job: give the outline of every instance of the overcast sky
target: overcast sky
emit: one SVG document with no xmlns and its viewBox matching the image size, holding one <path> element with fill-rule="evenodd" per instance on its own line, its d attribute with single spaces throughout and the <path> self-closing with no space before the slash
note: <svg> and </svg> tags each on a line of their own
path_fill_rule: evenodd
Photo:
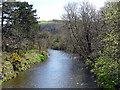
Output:
<svg viewBox="0 0 120 90">
<path fill-rule="evenodd" d="M 64 10 L 64 6 L 69 2 L 74 2 L 72 1 L 77 2 L 84 1 L 82 0 L 20 0 L 23 1 L 27 1 L 28 3 L 33 5 L 33 8 L 37 10 L 37 14 L 39 18 L 40 16 L 40 20 L 48 20 L 57 19 L 61 19 L 62 14 Z M 87 0 L 94 4 L 97 9 L 98 9 L 104 5 L 104 1 L 107 1 L 105 0 Z"/>
</svg>

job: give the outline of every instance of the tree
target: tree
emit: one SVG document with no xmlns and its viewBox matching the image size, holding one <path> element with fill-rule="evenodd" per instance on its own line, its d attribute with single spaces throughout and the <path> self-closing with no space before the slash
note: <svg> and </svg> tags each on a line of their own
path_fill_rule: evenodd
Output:
<svg viewBox="0 0 120 90">
<path fill-rule="evenodd" d="M 120 60 L 119 48 L 120 32 L 119 26 L 120 18 L 120 13 L 119 6 L 120 2 L 111 2 L 113 3 L 107 2 L 109 3 L 106 3 L 107 8 L 106 6 L 105 9 L 103 11 L 103 16 L 104 16 L 102 20 L 105 23 L 104 28 L 102 32 L 99 37 L 101 39 L 100 42 L 101 43 L 99 47 L 103 46 L 101 50 L 101 47 L 98 52 L 99 56 L 98 58 L 97 56 L 95 63 L 93 65 L 93 70 L 92 68 L 93 72 L 97 75 L 97 81 L 98 81 L 100 86 L 107 88 L 118 88 L 116 89 L 120 88 L 120 78 L 119 74 L 120 72 L 119 68 Z"/>
<path fill-rule="evenodd" d="M 97 83 L 100 87 L 116 89 L 120 88 L 120 74 L 119 76 L 120 71 L 119 67 L 120 61 L 120 2 L 107 2 L 105 6 L 98 12 L 96 12 L 94 8 L 88 3 L 85 2 L 81 4 L 80 5 L 75 3 L 69 3 L 65 8 L 65 12 L 66 12 L 63 17 L 64 21 L 63 26 L 64 30 L 63 32 L 65 36 L 64 38 L 67 42 L 66 43 L 66 47 L 69 47 L 71 51 L 72 49 L 74 52 L 74 50 L 81 56 L 82 56 L 85 63 L 91 67 L 91 72 L 93 72 L 95 74 Z"/>
<path fill-rule="evenodd" d="M 68 3 L 68 4 L 65 8 L 65 12 L 66 12 L 63 17 L 64 21 L 64 24 L 67 30 L 66 30 L 68 33 L 67 38 L 68 36 L 72 39 L 70 39 L 72 42 L 73 46 L 76 52 L 77 51 L 81 56 L 81 57 L 85 58 L 90 57 L 88 56 L 92 53 L 93 49 L 92 47 L 93 41 L 94 38 L 97 37 L 98 31 L 99 29 L 98 28 L 100 27 L 95 27 L 95 25 L 98 26 L 96 25 L 100 22 L 99 21 L 98 15 L 97 15 L 95 10 L 92 5 L 87 2 L 84 2 L 80 4 L 74 3 Z"/>
<path fill-rule="evenodd" d="M 33 10 L 32 5 L 30 5 L 26 2 L 4 2 L 3 5 L 3 21 L 7 23 L 6 24 L 3 28 L 2 33 L 3 31 L 3 43 L 6 44 L 8 43 L 11 47 L 12 45 L 12 49 L 14 47 L 21 48 L 22 45 L 20 45 L 26 41 L 26 40 L 28 41 L 32 40 L 32 42 L 35 37 L 34 31 L 32 30 L 36 30 L 32 28 L 36 26 L 34 25 L 38 25 L 36 24 L 38 23 L 36 18 L 35 16 L 36 10 Z M 7 41 L 8 39 L 9 41 L 9 42 Z"/>
</svg>

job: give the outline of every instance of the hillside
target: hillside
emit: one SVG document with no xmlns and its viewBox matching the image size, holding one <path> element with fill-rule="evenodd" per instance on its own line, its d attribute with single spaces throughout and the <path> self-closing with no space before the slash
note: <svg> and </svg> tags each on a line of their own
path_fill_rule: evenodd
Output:
<svg viewBox="0 0 120 90">
<path fill-rule="evenodd" d="M 49 21 L 40 21 L 39 23 L 41 27 L 41 30 L 47 31 L 52 33 L 53 34 L 59 33 L 58 32 L 58 26 L 61 22 L 61 20 L 51 20 Z"/>
</svg>

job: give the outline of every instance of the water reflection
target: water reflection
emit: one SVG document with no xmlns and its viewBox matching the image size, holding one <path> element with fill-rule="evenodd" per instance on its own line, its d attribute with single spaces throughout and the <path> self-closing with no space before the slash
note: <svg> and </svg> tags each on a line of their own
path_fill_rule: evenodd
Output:
<svg viewBox="0 0 120 90">
<path fill-rule="evenodd" d="M 83 68 L 83 64 L 82 61 L 80 61 L 78 56 L 77 55 L 73 55 L 66 53 L 62 51 L 54 50 L 50 50 L 49 48 L 48 53 L 49 51 L 50 55 L 46 61 L 42 63 L 37 65 L 30 69 L 19 74 L 16 78 L 4 83 L 3 84 L 3 88 L 36 88 L 74 88 L 91 87 L 95 87 L 97 86 L 95 82 L 94 84 L 94 79 L 90 77 L 92 76 L 86 71 L 88 70 L 84 70 L 80 69 Z"/>
</svg>

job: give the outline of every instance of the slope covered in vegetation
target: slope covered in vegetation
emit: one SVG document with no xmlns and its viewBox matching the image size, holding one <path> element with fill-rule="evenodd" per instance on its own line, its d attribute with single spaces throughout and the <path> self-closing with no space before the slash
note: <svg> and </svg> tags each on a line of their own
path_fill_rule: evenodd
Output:
<svg viewBox="0 0 120 90">
<path fill-rule="evenodd" d="M 1 82 L 10 80 L 11 79 L 16 77 L 19 73 L 20 72 L 24 71 L 24 70 L 28 69 L 34 64 L 35 64 L 39 63 L 43 61 L 47 58 L 48 54 L 46 51 L 42 51 L 43 55 L 38 52 L 40 51 L 36 50 L 30 50 L 25 53 L 21 55 L 23 56 L 21 56 L 16 53 L 14 53 L 11 55 L 7 55 L 5 54 L 8 54 L 4 52 L 3 54 L 4 55 L 2 56 L 6 55 L 5 57 L 3 57 L 2 64 L 2 72 L 1 70 L 2 74 L 1 76 L 2 80 Z"/>
<path fill-rule="evenodd" d="M 33 64 L 44 61 L 47 57 L 48 55 L 47 50 L 47 46 L 43 45 L 45 43 L 42 41 L 45 37 L 42 36 L 45 36 L 41 33 L 40 26 L 38 23 L 36 15 L 36 10 L 33 10 L 33 5 L 28 4 L 28 2 L 3 2 L 2 5 L 3 5 L 2 10 L 3 8 L 2 15 L 2 61 L 1 59 L 2 64 L 2 68 L 0 68 L 0 84 L 4 81 L 10 80 L 11 79 L 15 77 L 19 74 L 19 72 L 23 71 L 31 67 Z M 41 39 L 42 37 L 42 40 Z"/>
</svg>

